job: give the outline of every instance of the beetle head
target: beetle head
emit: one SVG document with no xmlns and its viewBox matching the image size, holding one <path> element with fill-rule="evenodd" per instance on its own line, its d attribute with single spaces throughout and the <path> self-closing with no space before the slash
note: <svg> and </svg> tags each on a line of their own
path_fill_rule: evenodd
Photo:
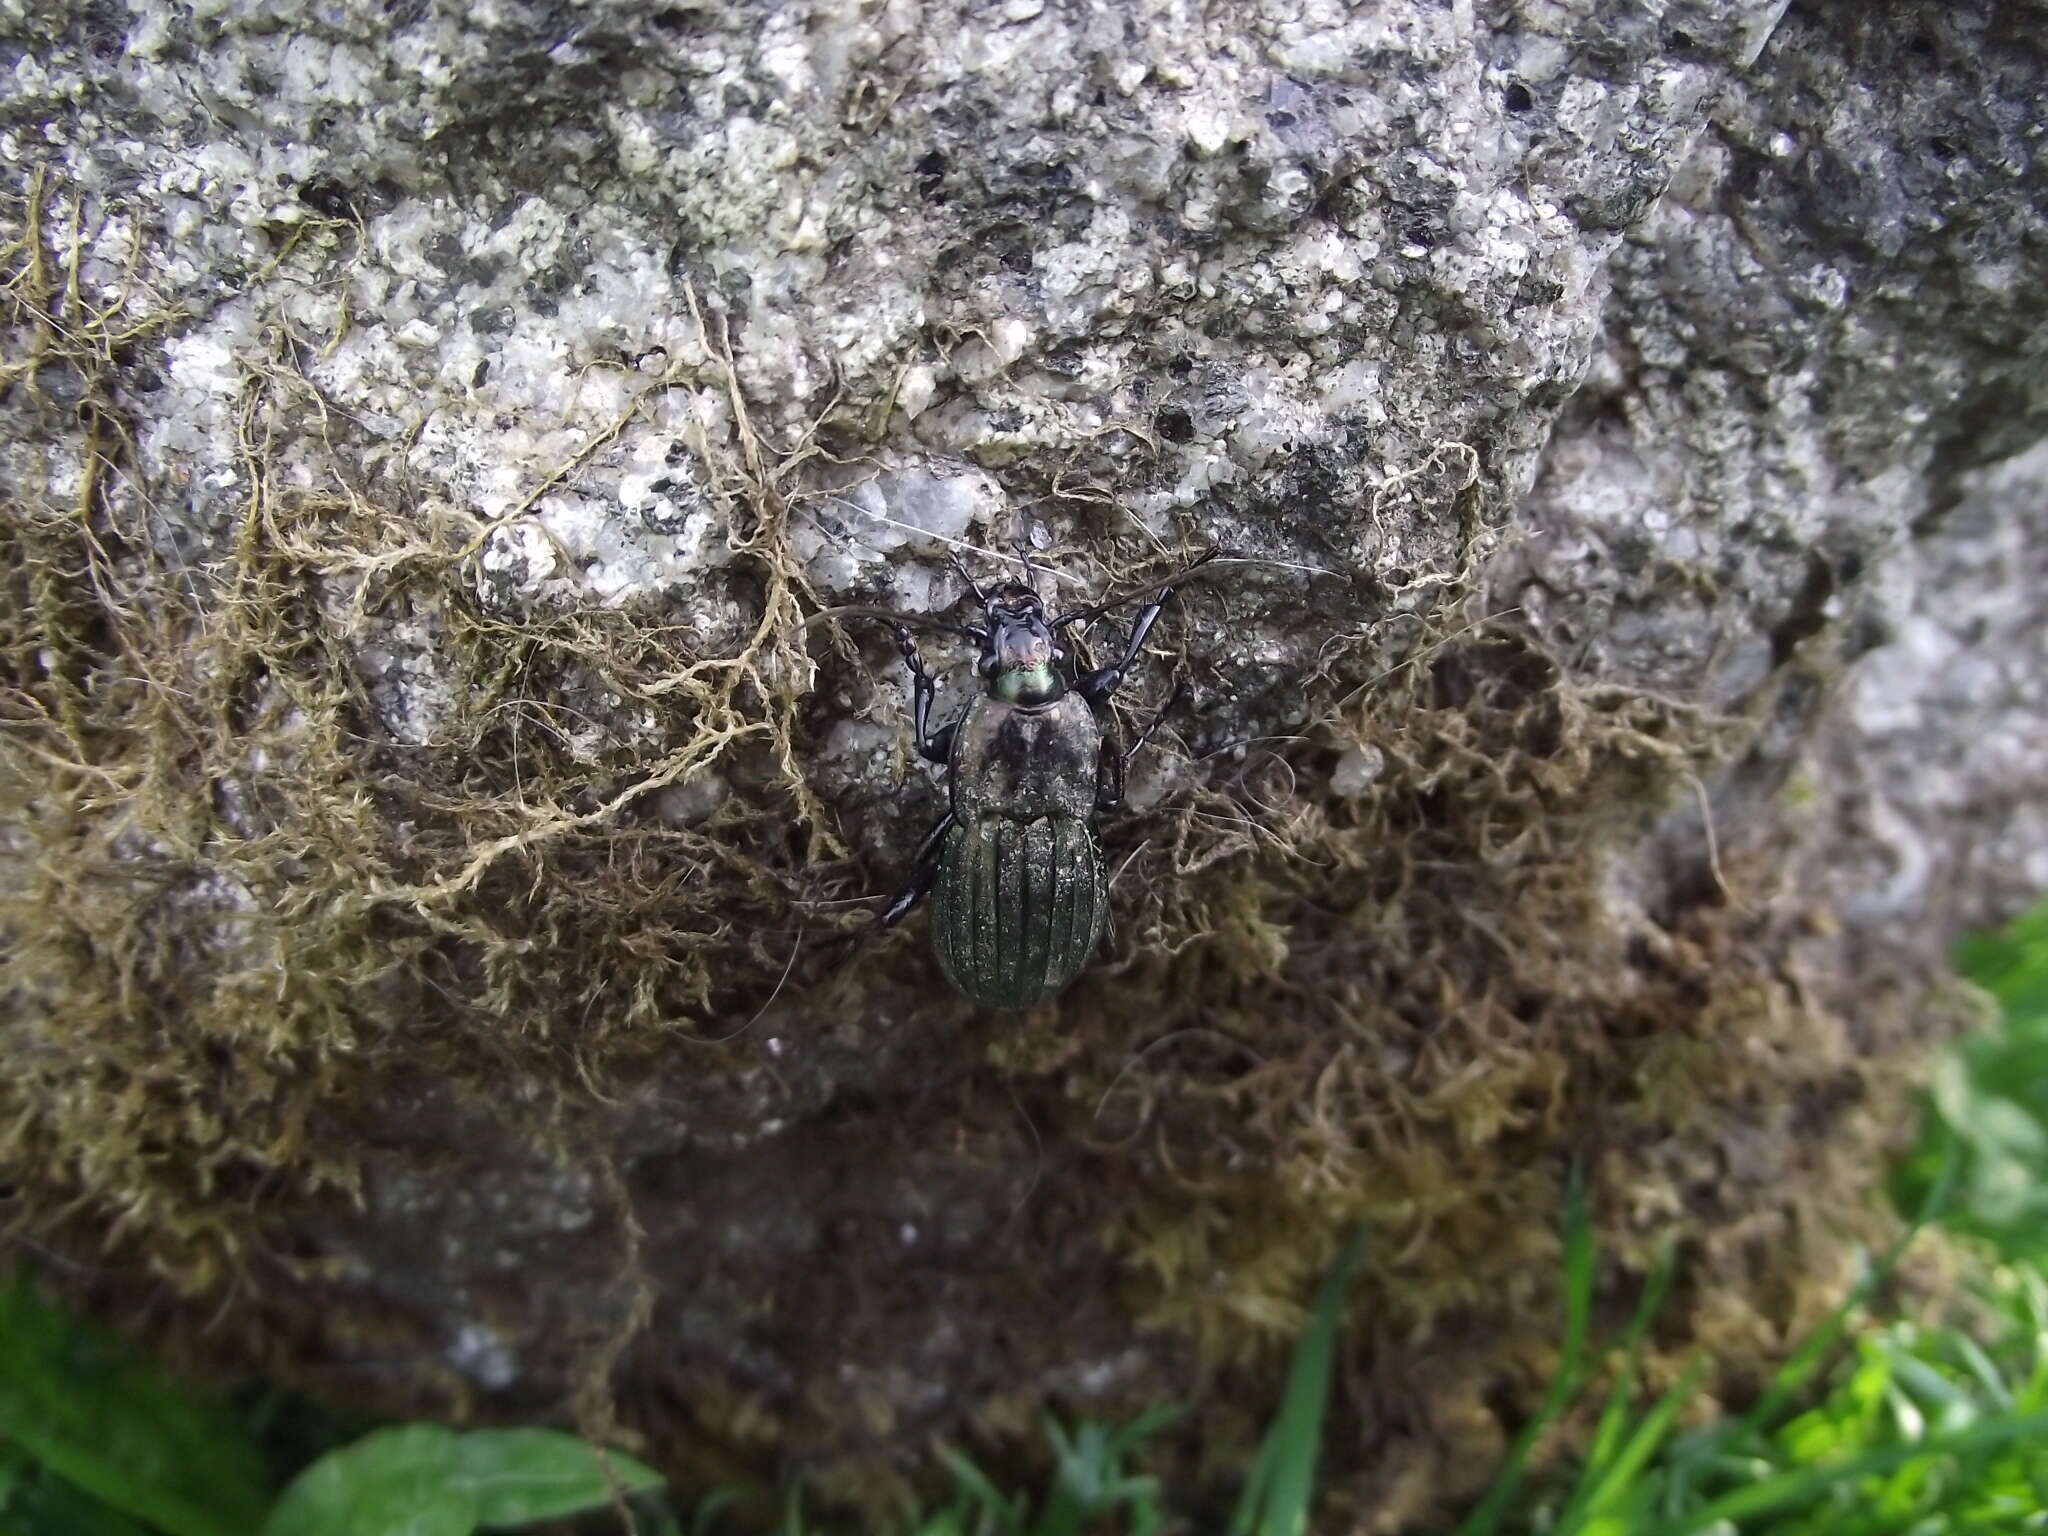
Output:
<svg viewBox="0 0 2048 1536">
<path fill-rule="evenodd" d="M 985 600 L 984 609 L 987 620 L 978 670 L 989 680 L 991 694 L 1003 701 L 1025 705 L 1041 705 L 1053 702 L 1064 694 L 1066 687 L 1056 663 L 1064 657 L 1046 617 L 1041 600 L 1031 587 L 1008 583 Z"/>
</svg>

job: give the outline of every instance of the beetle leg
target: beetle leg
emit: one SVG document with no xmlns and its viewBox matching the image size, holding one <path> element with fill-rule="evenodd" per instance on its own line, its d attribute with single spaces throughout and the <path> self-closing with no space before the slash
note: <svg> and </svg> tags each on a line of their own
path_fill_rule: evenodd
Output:
<svg viewBox="0 0 2048 1536">
<path fill-rule="evenodd" d="M 1186 695 L 1187 689 L 1184 678 L 1177 677 L 1167 700 L 1153 716 L 1132 746 L 1123 753 L 1123 762 L 1127 766 L 1155 734 L 1169 712 L 1176 708 Z"/>
<path fill-rule="evenodd" d="M 1113 712 L 1104 709 L 1101 726 L 1101 746 L 1098 758 L 1094 807 L 1098 813 L 1111 811 L 1121 804 L 1124 792 L 1125 769 L 1130 756 L 1121 749 L 1121 731 Z"/>
<path fill-rule="evenodd" d="M 935 734 L 931 731 L 930 718 L 935 696 L 935 682 L 923 663 L 913 637 L 907 627 L 897 625 L 895 635 L 899 649 L 913 677 L 913 710 L 914 734 L 920 755 L 930 761 L 942 764 L 949 763 L 955 724 L 950 723 Z"/>
<path fill-rule="evenodd" d="M 974 579 L 956 553 L 951 558 L 951 562 L 973 595 L 977 603 L 986 608 L 988 601 L 985 591 Z"/>
<path fill-rule="evenodd" d="M 1112 810 L 1121 803 L 1128 766 L 1157 731 L 1168 713 L 1178 705 L 1186 693 L 1185 681 L 1177 679 L 1172 693 L 1127 750 L 1120 747 L 1121 732 L 1113 714 L 1106 714 L 1103 723 L 1103 744 L 1098 766 L 1095 808 L 1099 813 Z"/>
<path fill-rule="evenodd" d="M 1170 583 L 1159 588 L 1134 621 L 1126 647 L 1118 662 L 1087 674 L 1078 681 L 1077 688 L 1092 704 L 1102 704 L 1114 693 L 1137 658 L 1150 631 L 1175 593 L 1177 585 Z M 1195 563 L 1196 568 L 1213 558 L 1212 554 Z"/>
<path fill-rule="evenodd" d="M 888 927 L 900 921 L 930 892 L 939 874 L 945 837 L 955 824 L 955 814 L 949 810 L 930 831 L 922 842 L 916 855 L 911 879 L 892 901 L 879 920 L 879 926 Z"/>
</svg>

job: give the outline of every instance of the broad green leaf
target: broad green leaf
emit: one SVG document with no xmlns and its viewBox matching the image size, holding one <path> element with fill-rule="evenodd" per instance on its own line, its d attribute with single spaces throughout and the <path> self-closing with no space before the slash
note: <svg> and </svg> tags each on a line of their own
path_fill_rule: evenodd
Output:
<svg viewBox="0 0 2048 1536">
<path fill-rule="evenodd" d="M 616 1491 L 621 1497 L 661 1486 L 662 1478 L 638 1461 L 615 1451 L 600 1452 L 574 1435 L 543 1429 L 480 1429 L 461 1434 L 456 1445 L 454 1476 L 474 1502 L 477 1524 L 486 1528 L 513 1527 L 566 1516 L 607 1505 Z"/>
<path fill-rule="evenodd" d="M 435 1425 L 407 1425 L 375 1431 L 313 1463 L 291 1483 L 262 1527 L 262 1536 L 470 1536 L 479 1523 L 477 1495 L 458 1475 L 459 1438 L 455 1432 Z"/>
<path fill-rule="evenodd" d="M 244 1422 L 218 1404 L 171 1386 L 122 1342 L 101 1330 L 83 1325 L 42 1300 L 24 1273 L 0 1281 L 0 1438 L 13 1441 L 34 1461 L 88 1496 L 174 1536 L 247 1536 L 259 1526 L 271 1492 L 265 1466 Z"/>
</svg>

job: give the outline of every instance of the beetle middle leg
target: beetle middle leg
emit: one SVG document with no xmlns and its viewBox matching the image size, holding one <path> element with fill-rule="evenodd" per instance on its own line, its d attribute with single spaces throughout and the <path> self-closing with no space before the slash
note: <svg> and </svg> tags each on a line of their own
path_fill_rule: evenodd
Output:
<svg viewBox="0 0 2048 1536">
<path fill-rule="evenodd" d="M 888 927 L 900 922 L 930 891 L 938 878 L 946 835 L 955 825 L 955 814 L 949 809 L 926 835 L 915 857 L 912 877 L 880 917 L 878 926 Z"/>
<path fill-rule="evenodd" d="M 1099 813 L 1115 809 L 1122 803 L 1126 775 L 1129 765 L 1157 731 L 1167 716 L 1186 695 L 1185 681 L 1177 678 L 1168 698 L 1128 748 L 1121 747 L 1121 732 L 1113 714 L 1105 710 L 1102 723 L 1103 741 L 1098 765 L 1095 808 Z"/>
<path fill-rule="evenodd" d="M 941 764 L 949 764 L 957 722 L 950 722 L 933 732 L 930 721 L 936 690 L 935 681 L 924 665 L 912 634 L 907 627 L 896 625 L 894 631 L 899 649 L 913 677 L 913 714 L 914 734 L 919 753 L 927 760 Z"/>
</svg>

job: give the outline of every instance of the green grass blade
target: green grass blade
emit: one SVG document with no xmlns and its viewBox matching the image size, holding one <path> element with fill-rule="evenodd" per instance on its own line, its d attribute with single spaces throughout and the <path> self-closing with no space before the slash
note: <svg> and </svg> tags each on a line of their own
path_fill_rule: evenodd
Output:
<svg viewBox="0 0 2048 1536">
<path fill-rule="evenodd" d="M 954 1477 L 964 1511 L 974 1513 L 976 1530 L 982 1529 L 992 1519 L 998 1531 L 1006 1534 L 1021 1531 L 1023 1523 L 1022 1504 L 1014 1504 L 1003 1495 L 980 1469 L 963 1454 L 942 1444 L 935 1453 Z"/>
<path fill-rule="evenodd" d="M 1113 1462 L 1106 1454 L 1106 1436 L 1097 1426 L 1082 1424 L 1071 1437 L 1049 1413 L 1042 1421 L 1043 1432 L 1055 1453 L 1055 1469 L 1052 1485 L 1039 1514 L 1030 1527 L 1030 1536 L 1079 1536 L 1114 1474 Z"/>
<path fill-rule="evenodd" d="M 1259 1449 L 1230 1529 L 1231 1536 L 1300 1536 L 1305 1531 L 1342 1306 L 1364 1257 L 1367 1233 L 1362 1229 L 1347 1242 L 1323 1280 L 1294 1352 L 1280 1410 Z"/>
<path fill-rule="evenodd" d="M 1108 1443 L 1110 1454 L 1119 1460 L 1128 1455 L 1140 1445 L 1183 1416 L 1184 1410 L 1178 1406 L 1160 1405 L 1143 1411 L 1131 1422 L 1112 1432 Z"/>
<path fill-rule="evenodd" d="M 1842 1337 L 1854 1312 L 1886 1281 L 1921 1230 L 1937 1219 L 1947 1205 L 1960 1164 L 1960 1153 L 1952 1140 L 1925 1198 L 1905 1230 L 1819 1325 L 1803 1339 L 1789 1360 L 1774 1375 L 1768 1388 L 1744 1414 L 1714 1427 L 1673 1464 L 1673 1497 L 1681 1501 L 1687 1496 L 1695 1473 L 1710 1459 L 1753 1444 L 1768 1425 L 1775 1422 L 1789 1402 Z"/>
<path fill-rule="evenodd" d="M 1758 1480 L 1715 1499 L 1682 1516 L 1644 1532 L 1642 1536 L 1688 1536 L 1724 1524 L 1789 1510 L 1813 1501 L 1835 1486 L 1885 1474 L 1918 1459 L 1963 1455 L 2048 1435 L 2048 1413 L 2027 1416 L 1986 1420 L 1950 1435 L 1933 1435 L 1912 1444 L 1890 1447 L 1829 1466 L 1804 1469 Z"/>
<path fill-rule="evenodd" d="M 30 1460 L 19 1448 L 0 1440 L 0 1531 L 7 1536 L 152 1536 L 152 1532 L 131 1517 L 97 1501 Z"/>
<path fill-rule="evenodd" d="M 1988 1399 L 2001 1411 L 2012 1412 L 2017 1410 L 2012 1388 L 1997 1365 L 1980 1345 L 1966 1334 L 1956 1333 L 1951 1341 L 1962 1367 L 1978 1382 Z"/>
<path fill-rule="evenodd" d="M 1671 1431 L 1678 1413 L 1697 1388 L 1707 1366 L 1706 1360 L 1695 1360 L 1676 1383 L 1663 1394 L 1594 1482 L 1584 1503 L 1584 1512 L 1590 1516 L 1612 1513 Z M 1558 1528 L 1561 1533 L 1573 1529 L 1572 1525 L 1560 1520 Z"/>
<path fill-rule="evenodd" d="M 699 1500 L 693 1513 L 690 1536 L 711 1536 L 722 1512 L 738 1503 L 741 1497 L 740 1490 L 733 1488 L 722 1488 L 714 1490 Z"/>
<path fill-rule="evenodd" d="M 1031 1536 L 1081 1536 L 1096 1519 L 1121 1510 L 1134 1531 L 1156 1526 L 1164 1518 L 1159 1506 L 1157 1479 L 1147 1476 L 1125 1476 L 1123 1462 L 1135 1448 L 1178 1415 L 1177 1409 L 1161 1407 L 1149 1410 L 1119 1429 L 1084 1423 L 1071 1436 L 1048 1414 L 1043 1427 L 1056 1455 L 1055 1479 L 1040 1514 L 1031 1527 Z"/>
<path fill-rule="evenodd" d="M 1456 1536 L 1491 1536 L 1519 1489 L 1527 1458 L 1540 1435 L 1567 1410 L 1577 1395 L 1585 1369 L 1584 1359 L 1590 1324 L 1595 1258 L 1589 1207 L 1580 1170 L 1575 1165 L 1567 1181 L 1563 1267 L 1565 1316 L 1564 1338 L 1558 1369 L 1535 1416 L 1516 1437 L 1491 1489 L 1458 1528 Z"/>
<path fill-rule="evenodd" d="M 782 1528 L 778 1536 L 805 1536 L 805 1524 L 802 1514 L 802 1497 L 801 1484 L 793 1484 L 788 1490 L 783 1513 Z"/>
<path fill-rule="evenodd" d="M 1671 1290 L 1671 1273 L 1675 1267 L 1670 1243 L 1664 1243 L 1659 1253 L 1622 1339 L 1622 1363 L 1616 1372 L 1585 1460 L 1585 1469 L 1579 1478 L 1579 1488 L 1559 1518 L 1559 1528 L 1564 1531 L 1581 1512 L 1596 1480 L 1622 1445 L 1622 1436 L 1628 1426 L 1628 1407 L 1636 1392 L 1636 1379 L 1642 1367 L 1642 1344 Z"/>
</svg>

